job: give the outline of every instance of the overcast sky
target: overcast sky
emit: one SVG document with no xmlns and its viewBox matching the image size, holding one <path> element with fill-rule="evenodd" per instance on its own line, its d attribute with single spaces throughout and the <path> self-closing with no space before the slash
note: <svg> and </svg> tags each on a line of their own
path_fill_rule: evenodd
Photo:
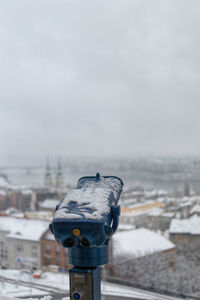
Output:
<svg viewBox="0 0 200 300">
<path fill-rule="evenodd" d="M 0 163 L 3 164 L 18 158 L 29 157 L 53 156 L 88 155 L 130 156 L 150 153 L 164 155 L 200 154 L 200 20 L 199 16 L 200 0 L 103 0 L 99 1 L 75 0 L 4 0 L 0 0 L 0 118 Z"/>
</svg>

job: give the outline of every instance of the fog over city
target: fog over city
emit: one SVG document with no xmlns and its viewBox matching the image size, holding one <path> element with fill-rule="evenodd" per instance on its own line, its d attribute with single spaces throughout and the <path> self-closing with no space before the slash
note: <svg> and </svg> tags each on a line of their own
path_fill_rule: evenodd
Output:
<svg viewBox="0 0 200 300">
<path fill-rule="evenodd" d="M 0 0 L 0 258 L 0 299 L 15 299 L 62 300 L 75 299 L 96 299 L 111 300 L 143 299 L 166 300 L 200 299 L 200 116 L 200 33 L 200 0 L 103 0 L 99 1 L 85 0 Z"/>
<path fill-rule="evenodd" d="M 1 82 L 0 97 L 0 117 L 1 121 L 0 132 L 1 139 L 0 156 L 0 165 L 25 164 L 43 160 L 46 155 L 55 156 L 99 156 L 124 157 L 146 155 L 198 155 L 200 143 L 199 92 L 200 43 L 199 30 L 200 23 L 199 16 L 200 3 L 196 1 L 177 0 L 159 1 L 154 0 L 92 1 L 46 1 L 2 1 L 0 12 L 0 78 Z"/>
</svg>

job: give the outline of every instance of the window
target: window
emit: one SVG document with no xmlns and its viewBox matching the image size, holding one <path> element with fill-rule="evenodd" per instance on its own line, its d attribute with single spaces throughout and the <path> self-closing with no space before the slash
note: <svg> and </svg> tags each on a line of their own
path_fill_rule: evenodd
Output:
<svg viewBox="0 0 200 300">
<path fill-rule="evenodd" d="M 22 243 L 17 243 L 15 246 L 16 252 L 20 253 L 24 251 L 24 247 Z"/>
<path fill-rule="evenodd" d="M 45 248 L 47 253 L 48 251 L 49 253 L 51 246 L 50 248 L 50 244 L 46 243 Z"/>
<path fill-rule="evenodd" d="M 170 235 L 172 239 L 175 239 L 176 238 L 176 234 L 175 233 L 171 233 Z"/>
<path fill-rule="evenodd" d="M 34 257 L 38 257 L 38 250 L 36 245 L 33 245 L 31 250 L 33 258 Z"/>
<path fill-rule="evenodd" d="M 60 253 L 60 247 L 58 246 L 56 246 L 56 254 Z"/>
<path fill-rule="evenodd" d="M 49 257 L 45 257 L 45 265 L 50 265 L 51 263 L 51 258 Z"/>
<path fill-rule="evenodd" d="M 1 241 L 0 244 L 0 258 L 3 260 L 7 260 L 8 258 L 8 249 L 5 243 Z"/>
<path fill-rule="evenodd" d="M 58 256 L 56 259 L 56 264 L 59 265 L 60 265 L 60 258 Z"/>
</svg>

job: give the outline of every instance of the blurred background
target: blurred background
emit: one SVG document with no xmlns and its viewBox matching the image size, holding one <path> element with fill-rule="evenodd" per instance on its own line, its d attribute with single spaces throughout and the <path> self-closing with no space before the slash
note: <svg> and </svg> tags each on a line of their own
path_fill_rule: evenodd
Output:
<svg viewBox="0 0 200 300">
<path fill-rule="evenodd" d="M 125 184 L 121 202 L 123 208 L 122 215 L 122 225 L 130 225 L 134 228 L 145 228 L 158 232 L 164 237 L 174 243 L 177 253 L 183 256 L 186 264 L 188 252 L 179 248 L 180 242 L 173 234 L 182 234 L 181 230 L 175 233 L 171 222 L 184 220 L 188 222 L 195 213 L 199 218 L 200 192 L 200 117 L 199 85 L 200 75 L 200 21 L 199 16 L 200 4 L 199 0 L 117 0 L 103 1 L 58 0 L 10 1 L 2 0 L 0 6 L 0 201 L 0 212 L 2 216 L 12 217 L 20 212 L 27 219 L 50 220 L 56 201 L 62 200 L 67 191 L 75 187 L 79 176 L 94 175 L 99 172 L 103 175 L 115 175 L 121 177 Z M 19 268 L 19 262 L 28 265 L 24 255 L 6 254 L 14 257 L 11 266 L 3 253 L 0 263 L 2 267 Z M 65 267 L 56 257 L 46 259 L 45 253 L 37 263 L 31 261 L 31 267 L 41 268 L 50 265 Z M 184 284 L 177 284 L 173 292 L 184 292 Z M 186 282 L 193 277 L 190 272 L 195 269 L 189 265 L 187 271 Z M 195 291 L 191 290 L 190 295 L 197 295 L 199 283 L 194 282 Z M 171 271 L 171 278 L 179 277 Z M 113 270 L 105 276 L 114 276 Z M 123 277 L 120 272 L 115 270 L 118 277 Z M 40 250 L 42 240 L 38 240 L 38 246 Z M 186 244 L 191 242 L 191 232 L 189 237 Z M 170 290 L 166 283 L 164 290 Z M 138 211 L 142 212 L 139 219 Z"/>
<path fill-rule="evenodd" d="M 198 1 L 158 1 L 154 0 L 114 1 L 95 3 L 91 1 L 45 1 L 2 1 L 0 15 L 0 78 L 1 82 L 0 97 L 1 127 L 0 168 L 7 168 L 10 178 L 19 183 L 40 183 L 39 174 L 21 179 L 21 172 L 11 171 L 10 167 L 33 167 L 40 173 L 37 169 L 45 167 L 47 155 L 54 166 L 59 156 L 62 161 L 67 183 L 72 181 L 68 173 L 71 164 L 79 165 L 88 162 L 92 169 L 85 168 L 83 174 L 98 170 L 105 172 L 123 168 L 135 169 L 127 177 L 135 176 L 138 171 L 134 164 L 146 164 L 145 160 L 149 157 L 149 163 L 161 167 L 169 157 L 169 163 L 184 162 L 199 158 L 200 134 L 198 129 L 200 124 L 199 113 L 199 34 Z M 102 160 L 109 162 L 109 170 L 102 164 Z M 94 167 L 94 161 L 101 164 Z"/>
</svg>

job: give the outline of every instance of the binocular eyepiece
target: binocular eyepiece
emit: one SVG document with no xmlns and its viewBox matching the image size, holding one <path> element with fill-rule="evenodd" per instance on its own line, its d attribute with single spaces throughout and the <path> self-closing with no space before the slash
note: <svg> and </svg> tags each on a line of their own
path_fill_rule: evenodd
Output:
<svg viewBox="0 0 200 300">
<path fill-rule="evenodd" d="M 62 245 L 67 248 L 74 247 L 72 246 L 78 245 L 82 247 L 90 247 L 90 244 L 88 240 L 86 239 L 88 238 L 82 237 L 76 241 L 71 237 L 68 238 L 62 242 Z"/>
</svg>

